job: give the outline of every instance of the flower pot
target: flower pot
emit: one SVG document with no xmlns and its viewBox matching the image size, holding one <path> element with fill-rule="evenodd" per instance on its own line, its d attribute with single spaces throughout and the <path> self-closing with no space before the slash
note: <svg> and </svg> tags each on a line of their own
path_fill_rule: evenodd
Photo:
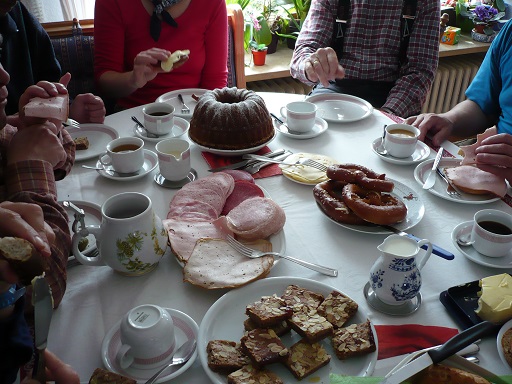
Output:
<svg viewBox="0 0 512 384">
<path fill-rule="evenodd" d="M 261 66 L 265 64 L 266 54 L 267 54 L 267 50 L 263 50 L 261 51 L 252 51 L 254 65 L 257 66 Z"/>
<path fill-rule="evenodd" d="M 486 24 L 476 24 L 475 22 L 474 28 L 476 33 L 484 34 L 484 30 L 486 26 Z"/>
<path fill-rule="evenodd" d="M 270 44 L 267 48 L 267 54 L 271 54 L 276 53 L 279 40 L 279 37 L 275 34 L 273 32 L 272 37 L 272 39 Z"/>
<path fill-rule="evenodd" d="M 471 33 L 472 39 L 479 42 L 486 43 L 491 43 L 494 39 L 497 34 L 495 33 L 491 35 L 488 35 L 484 33 L 479 33 L 475 30 L 477 29 L 473 29 Z"/>
</svg>

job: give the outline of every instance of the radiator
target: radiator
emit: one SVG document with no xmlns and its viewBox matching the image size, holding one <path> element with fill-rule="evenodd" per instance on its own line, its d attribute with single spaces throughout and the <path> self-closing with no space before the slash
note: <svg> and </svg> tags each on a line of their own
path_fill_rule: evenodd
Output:
<svg viewBox="0 0 512 384">
<path fill-rule="evenodd" d="M 303 94 L 307 94 L 311 91 L 311 87 L 304 84 L 297 80 L 290 77 L 286 77 L 284 78 L 270 79 L 251 82 L 247 82 L 247 89 L 259 92 L 273 92 L 282 93 Z"/>
<path fill-rule="evenodd" d="M 430 91 L 422 108 L 422 112 L 442 113 L 447 111 L 457 104 L 465 99 L 465 92 L 479 68 L 485 54 L 471 54 L 469 55 L 462 55 L 454 57 L 449 57 L 441 58 L 435 78 Z"/>
</svg>

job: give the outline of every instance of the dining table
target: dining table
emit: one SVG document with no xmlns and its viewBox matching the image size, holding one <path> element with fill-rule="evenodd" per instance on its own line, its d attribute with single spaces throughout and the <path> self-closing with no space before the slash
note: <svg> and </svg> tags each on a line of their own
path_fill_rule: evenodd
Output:
<svg viewBox="0 0 512 384">
<path fill-rule="evenodd" d="M 490 208 L 512 213 L 510 206 L 500 199 L 484 204 L 466 204 L 442 198 L 424 189 L 414 178 L 415 164 L 404 164 L 385 161 L 372 150 L 372 142 L 382 135 L 383 126 L 393 122 L 390 116 L 374 108 L 368 116 L 357 121 L 336 123 L 330 121 L 326 131 L 314 138 L 299 140 L 277 132 L 275 138 L 266 145 L 272 150 L 283 148 L 295 153 L 323 154 L 341 163 L 351 163 L 363 165 L 411 188 L 423 214 L 420 221 L 407 231 L 422 239 L 427 239 L 455 255 L 452 261 L 432 254 L 422 270 L 421 305 L 414 313 L 401 316 L 387 315 L 368 305 L 364 292 L 370 271 L 380 254 L 377 248 L 390 233 L 372 233 L 357 231 L 338 225 L 324 215 L 318 207 L 313 196 L 313 186 L 301 184 L 280 175 L 256 179 L 256 184 L 285 211 L 286 219 L 283 231 L 287 255 L 338 269 L 338 277 L 330 277 L 285 260 L 276 263 L 266 278 L 281 277 L 305 278 L 325 284 L 351 297 L 368 316 L 374 325 L 395 325 L 414 324 L 462 329 L 440 301 L 440 293 L 455 286 L 512 270 L 482 265 L 467 258 L 452 242 L 452 232 L 458 224 L 471 220 L 478 210 Z M 191 317 L 199 326 L 210 307 L 230 289 L 207 290 L 183 281 L 183 267 L 168 248 L 155 270 L 141 276 L 125 276 L 106 266 L 79 265 L 68 268 L 66 292 L 60 305 L 54 312 L 48 339 L 48 348 L 77 371 L 82 381 L 86 383 L 96 367 L 104 367 L 102 359 L 102 342 L 108 332 L 130 309 L 142 304 L 155 304 L 180 311 Z M 155 182 L 158 167 L 142 177 L 126 181 L 104 177 L 97 170 L 87 169 L 81 165 L 95 166 L 98 158 L 76 161 L 68 176 L 57 183 L 59 200 L 88 202 L 100 205 L 112 195 L 129 191 L 140 192 L 150 197 L 155 212 L 162 220 L 167 217 L 170 201 L 179 189 L 165 188 Z M 511 369 L 500 360 L 496 344 L 496 335 L 482 338 L 480 344 L 479 365 L 498 375 L 512 374 Z M 115 129 L 121 137 L 135 135 L 134 115 L 143 122 L 142 105 L 106 116 L 104 124 Z M 280 117 L 280 108 L 293 101 L 304 100 L 305 95 L 265 92 L 257 92 L 264 100 L 269 111 Z M 185 372 L 170 381 L 174 383 L 211 383 L 198 357 Z M 199 178 L 211 175 L 201 149 L 185 134 L 180 137 L 191 142 L 191 165 Z M 378 361 L 371 375 L 382 376 L 395 364 L 384 359 Z M 146 139 L 144 148 L 155 152 L 155 142 Z M 429 159 L 435 158 L 437 151 L 431 150 Z"/>
</svg>

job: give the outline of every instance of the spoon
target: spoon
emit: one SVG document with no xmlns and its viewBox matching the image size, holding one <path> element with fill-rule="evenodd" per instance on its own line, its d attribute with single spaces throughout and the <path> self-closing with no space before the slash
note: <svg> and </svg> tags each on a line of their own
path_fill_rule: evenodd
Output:
<svg viewBox="0 0 512 384">
<path fill-rule="evenodd" d="M 172 359 L 172 361 L 163 367 L 158 371 L 150 378 L 144 384 L 153 384 L 166 369 L 173 366 L 182 364 L 188 361 L 192 356 L 195 351 L 196 347 L 196 339 L 190 339 L 179 347 Z"/>
<path fill-rule="evenodd" d="M 456 241 L 459 245 L 464 246 L 470 246 L 475 242 L 471 240 L 470 241 L 471 236 L 471 232 L 467 234 L 462 236 L 457 236 Z"/>
<path fill-rule="evenodd" d="M 131 118 L 139 127 L 145 131 L 148 138 L 158 138 L 159 136 L 148 131 L 140 121 L 134 116 L 131 117 Z"/>
<path fill-rule="evenodd" d="M 92 166 L 82 165 L 83 168 L 95 170 L 100 171 L 102 170 L 107 173 L 114 176 L 123 177 L 128 177 L 138 175 L 138 172 L 128 173 L 122 173 L 109 169 L 102 167 L 98 167 Z"/>
<path fill-rule="evenodd" d="M 295 131 L 291 129 L 280 119 L 275 115 L 272 113 L 269 114 L 274 118 L 274 120 L 283 126 L 288 130 L 288 133 L 297 135 L 301 135 L 303 133 L 301 132 Z"/>
<path fill-rule="evenodd" d="M 384 141 L 387 131 L 386 133 L 386 129 L 387 125 L 384 125 L 382 137 L 381 142 L 381 144 L 375 149 L 377 153 L 381 155 L 386 156 L 388 155 L 388 151 L 384 148 Z"/>
</svg>

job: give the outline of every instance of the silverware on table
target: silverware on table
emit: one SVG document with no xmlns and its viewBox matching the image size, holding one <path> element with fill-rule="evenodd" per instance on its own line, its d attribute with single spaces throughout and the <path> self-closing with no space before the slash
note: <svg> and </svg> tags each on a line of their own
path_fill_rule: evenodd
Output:
<svg viewBox="0 0 512 384">
<path fill-rule="evenodd" d="M 247 154 L 242 156 L 243 158 L 248 159 L 253 159 L 272 163 L 288 165 L 292 166 L 293 165 L 302 165 L 315 168 L 323 171 L 327 171 L 327 166 L 318 162 L 312 160 L 307 158 L 301 158 L 295 161 L 278 160 L 274 159 L 264 158 L 260 156 L 252 154 Z"/>
<path fill-rule="evenodd" d="M 181 94 L 178 94 L 178 100 L 182 103 L 182 107 L 181 112 L 183 114 L 190 114 L 190 109 L 185 103 L 183 98 Z"/>
<path fill-rule="evenodd" d="M 45 278 L 41 276 L 36 278 L 33 283 L 34 322 L 35 344 L 37 351 L 37 361 L 34 369 L 33 376 L 41 383 L 46 383 L 46 370 L 45 351 L 47 344 L 47 340 L 53 312 L 53 302 L 50 288 Z"/>
<path fill-rule="evenodd" d="M 130 177 L 135 176 L 139 174 L 139 171 L 128 173 L 121 173 L 108 168 L 103 167 L 99 167 L 84 165 L 82 165 L 82 168 L 95 170 L 98 171 L 103 171 L 108 174 L 112 176 L 121 177 Z"/>
<path fill-rule="evenodd" d="M 423 189 L 428 189 L 432 188 L 435 184 L 436 178 L 436 174 L 437 174 L 436 170 L 442 157 L 444 151 L 444 147 L 440 147 L 434 161 L 430 172 L 428 176 L 423 185 Z"/>
<path fill-rule="evenodd" d="M 387 133 L 386 128 L 387 128 L 387 124 L 385 124 L 383 128 L 383 132 L 380 145 L 375 149 L 377 153 L 378 153 L 383 156 L 387 156 L 388 155 L 388 151 L 385 149 L 384 145 L 385 137 Z"/>
<path fill-rule="evenodd" d="M 167 364 L 158 371 L 150 378 L 143 384 L 152 384 L 156 382 L 156 381 L 165 370 L 173 366 L 182 364 L 188 361 L 192 356 L 195 351 L 196 347 L 196 339 L 190 339 L 179 347 L 175 353 L 170 363 Z"/>
<path fill-rule="evenodd" d="M 292 129 L 284 122 L 275 115 L 272 113 L 270 113 L 271 117 L 277 122 L 281 125 L 285 127 L 288 131 L 288 132 L 292 134 L 299 135 L 304 134 L 304 132 L 299 132 Z"/>
<path fill-rule="evenodd" d="M 257 160 L 248 159 L 232 164 L 215 168 L 207 170 L 210 172 L 216 172 L 228 169 L 241 169 L 245 167 L 253 164 L 257 162 Z M 272 158 L 283 154 L 287 151 L 284 149 L 280 149 L 273 151 L 263 155 L 266 158 Z"/>
<path fill-rule="evenodd" d="M 460 191 L 451 183 L 442 170 L 438 167 L 437 166 L 436 171 L 436 172 L 442 179 L 447 185 L 446 193 L 450 196 L 456 198 L 462 198 L 462 195 Z"/>
<path fill-rule="evenodd" d="M 138 119 L 136 116 L 131 116 L 131 118 L 146 134 L 148 138 L 156 138 L 161 137 L 158 135 L 148 131 L 144 126 Z"/>
<path fill-rule="evenodd" d="M 254 174 L 258 172 L 263 168 L 273 164 L 273 163 L 261 161 L 257 161 L 247 166 L 243 169 L 247 172 L 251 174 Z M 282 154 L 274 157 L 272 158 L 278 160 L 283 160 L 285 159 L 293 153 L 290 151 L 286 151 Z"/>
</svg>

